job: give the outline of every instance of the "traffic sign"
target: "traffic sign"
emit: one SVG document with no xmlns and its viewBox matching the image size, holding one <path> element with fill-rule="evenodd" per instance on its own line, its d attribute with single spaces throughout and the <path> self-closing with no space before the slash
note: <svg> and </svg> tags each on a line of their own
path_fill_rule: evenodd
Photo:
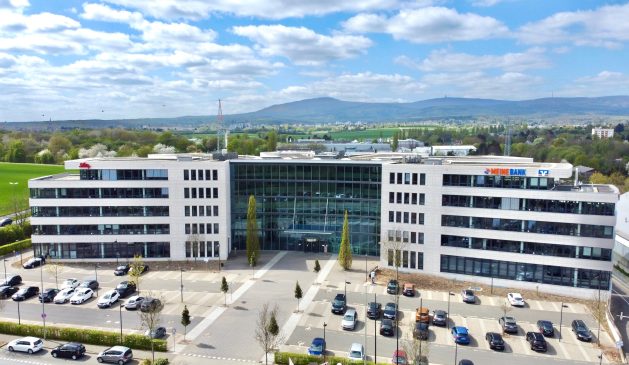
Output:
<svg viewBox="0 0 629 365">
<path fill-rule="evenodd" d="M 621 349 L 624 345 L 623 341 L 621 340 L 617 341 L 616 342 L 616 348 Z"/>
<path fill-rule="evenodd" d="M 172 331 L 173 335 L 176 334 L 177 331 L 176 328 L 173 328 Z"/>
<path fill-rule="evenodd" d="M 44 320 L 47 316 L 46 313 L 42 313 L 41 316 Z"/>
</svg>

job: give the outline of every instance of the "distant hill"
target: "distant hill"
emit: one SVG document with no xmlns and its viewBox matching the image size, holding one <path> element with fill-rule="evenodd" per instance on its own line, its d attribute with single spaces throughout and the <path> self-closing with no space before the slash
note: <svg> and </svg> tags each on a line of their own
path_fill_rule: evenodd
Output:
<svg viewBox="0 0 629 365">
<path fill-rule="evenodd" d="M 224 115 L 225 124 L 248 123 L 257 124 L 264 123 L 268 124 L 297 122 L 302 123 L 326 123 L 350 121 L 376 122 L 397 121 L 416 121 L 426 119 L 444 118 L 501 117 L 509 116 L 546 118 L 564 116 L 629 116 L 629 96 L 607 96 L 601 97 L 548 98 L 517 101 L 447 97 L 407 103 L 376 103 L 344 101 L 328 97 L 315 98 L 275 105 L 250 113 Z M 140 119 L 53 121 L 54 128 L 87 128 L 130 127 L 135 128 L 145 125 L 156 127 L 195 127 L 201 125 L 214 123 L 216 116 L 186 116 L 174 118 L 144 118 Z M 48 127 L 48 122 L 13 122 L 0 124 L 1 129 L 44 129 Z"/>
</svg>

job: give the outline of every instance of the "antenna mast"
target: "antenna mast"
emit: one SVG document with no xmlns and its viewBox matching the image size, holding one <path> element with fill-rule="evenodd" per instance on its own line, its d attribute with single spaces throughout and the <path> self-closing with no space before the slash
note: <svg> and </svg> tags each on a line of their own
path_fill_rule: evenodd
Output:
<svg viewBox="0 0 629 365">
<path fill-rule="evenodd" d="M 216 123 L 217 131 L 217 151 L 219 152 L 221 151 L 220 146 L 221 134 L 225 134 L 226 133 L 224 129 L 224 120 L 222 110 L 222 103 L 221 99 L 218 99 L 218 110 Z M 225 141 L 225 149 L 227 149 L 227 141 Z"/>
<path fill-rule="evenodd" d="M 507 123 L 505 133 L 505 139 L 504 156 L 510 156 L 511 152 L 511 126 L 509 121 L 507 121 Z"/>
</svg>

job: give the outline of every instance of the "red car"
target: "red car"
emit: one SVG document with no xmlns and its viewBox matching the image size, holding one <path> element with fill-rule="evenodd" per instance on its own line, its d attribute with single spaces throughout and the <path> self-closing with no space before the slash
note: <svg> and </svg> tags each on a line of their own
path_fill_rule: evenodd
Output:
<svg viewBox="0 0 629 365">
<path fill-rule="evenodd" d="M 403 365 L 407 365 L 409 364 L 407 355 L 405 351 L 401 350 L 396 350 L 398 351 L 394 351 L 391 362 L 392 364 Z"/>
</svg>

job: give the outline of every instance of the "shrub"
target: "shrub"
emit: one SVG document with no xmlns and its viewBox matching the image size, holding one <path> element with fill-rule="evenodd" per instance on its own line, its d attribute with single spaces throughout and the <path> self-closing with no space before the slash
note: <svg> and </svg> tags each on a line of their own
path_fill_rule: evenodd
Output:
<svg viewBox="0 0 629 365">
<path fill-rule="evenodd" d="M 159 358 L 155 361 L 154 365 L 167 365 L 169 364 L 169 360 L 166 358 Z"/>
<path fill-rule="evenodd" d="M 151 365 L 151 360 L 149 359 L 142 359 L 144 360 L 140 361 L 139 365 Z"/>
<path fill-rule="evenodd" d="M 12 243 L 18 240 L 22 240 L 26 239 L 30 237 L 32 232 L 32 228 L 30 222 L 26 221 L 21 225 L 13 224 L 0 228 L 0 244 L 7 244 Z"/>
<path fill-rule="evenodd" d="M 32 247 L 32 243 L 30 238 L 24 240 L 0 246 L 0 256 L 10 254 L 14 252 L 15 251 L 20 251 L 24 249 L 30 248 Z"/>
<path fill-rule="evenodd" d="M 304 354 L 293 353 L 283 352 L 275 352 L 275 363 L 281 365 L 285 365 L 289 364 L 289 358 L 291 359 L 294 365 L 300 365 L 321 364 L 325 363 L 323 357 Z M 340 357 L 330 356 L 326 356 L 326 361 L 330 364 L 340 364 L 344 365 L 363 364 L 363 361 L 355 361 Z M 372 361 L 365 362 L 370 365 L 375 365 Z"/>
</svg>

